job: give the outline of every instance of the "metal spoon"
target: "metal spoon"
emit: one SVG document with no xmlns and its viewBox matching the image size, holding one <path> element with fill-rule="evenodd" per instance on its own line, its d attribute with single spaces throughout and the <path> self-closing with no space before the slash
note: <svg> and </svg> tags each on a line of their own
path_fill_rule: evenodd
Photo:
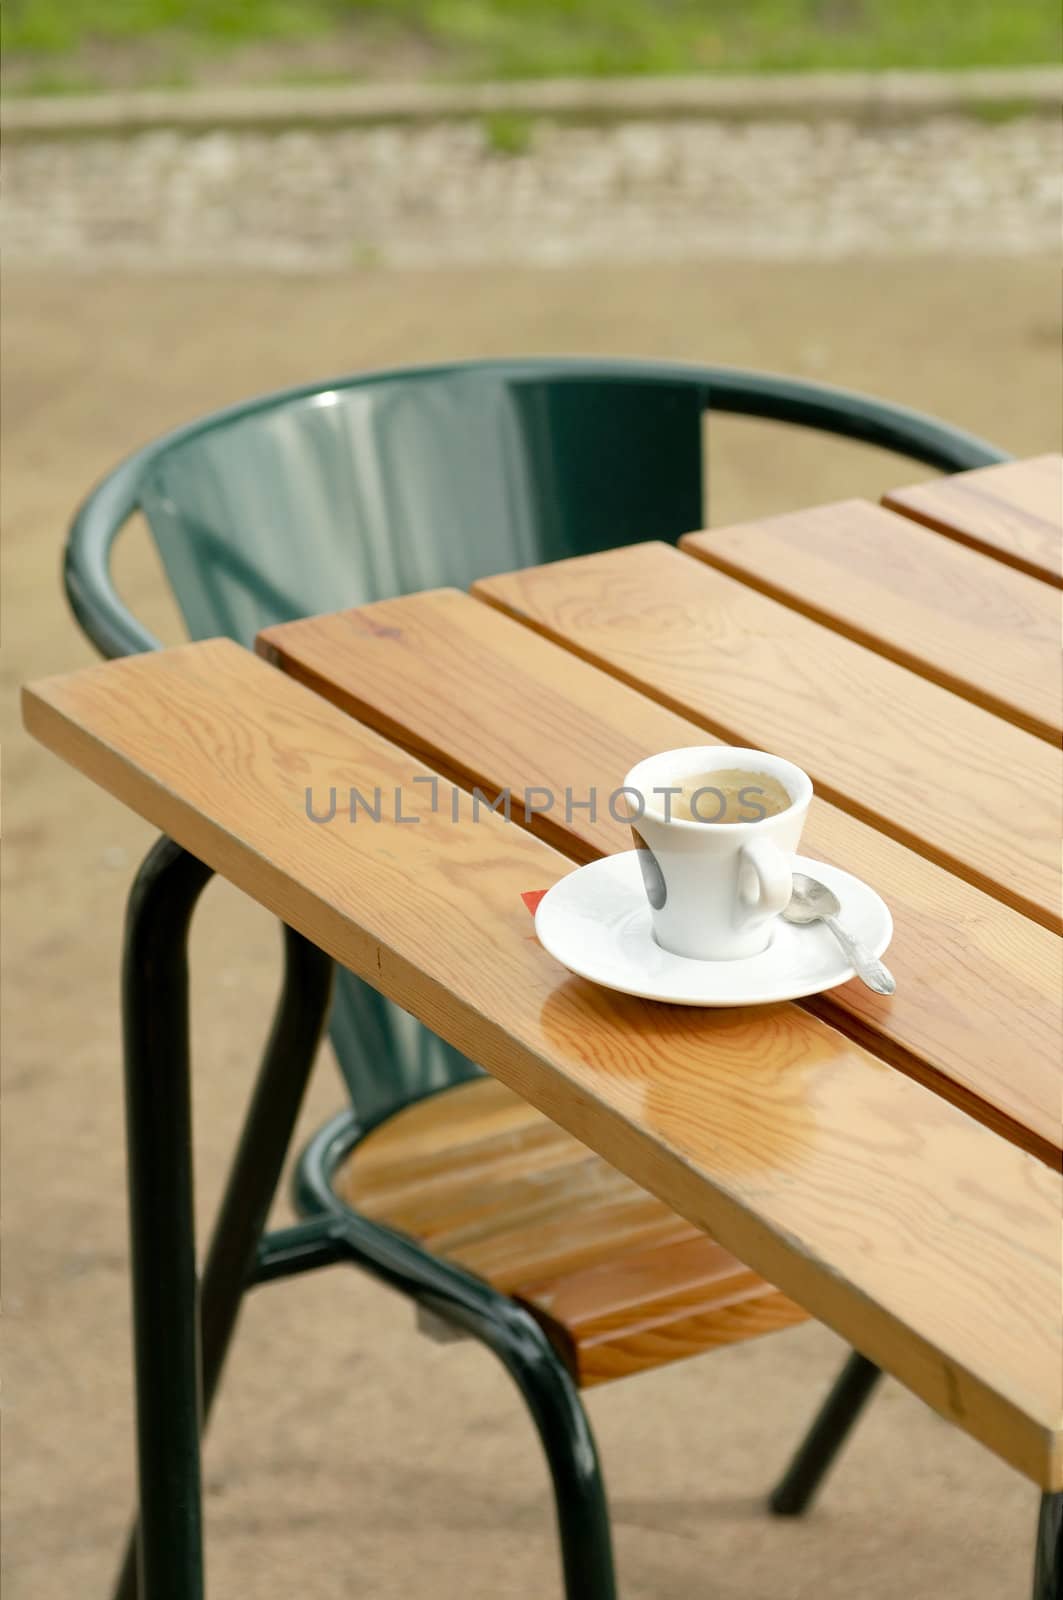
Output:
<svg viewBox="0 0 1063 1600">
<path fill-rule="evenodd" d="M 863 942 L 846 931 L 836 919 L 841 910 L 839 899 L 825 884 L 801 873 L 793 873 L 792 896 L 782 915 L 788 922 L 803 925 L 822 920 L 836 937 L 861 980 L 874 992 L 885 995 L 894 994 L 896 987 L 895 980 L 885 965 L 873 955 Z"/>
</svg>

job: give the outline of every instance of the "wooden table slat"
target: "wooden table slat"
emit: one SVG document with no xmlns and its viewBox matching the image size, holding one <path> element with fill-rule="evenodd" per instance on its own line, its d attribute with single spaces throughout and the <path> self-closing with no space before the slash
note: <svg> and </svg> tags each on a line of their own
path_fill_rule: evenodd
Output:
<svg viewBox="0 0 1063 1600">
<path fill-rule="evenodd" d="M 557 797 L 556 806 L 528 818 L 532 830 L 579 862 L 632 847 L 629 828 L 611 815 L 605 798 L 648 752 L 710 741 L 701 729 L 499 612 L 455 590 L 439 590 L 273 627 L 260 636 L 259 649 L 267 658 L 468 789 L 479 784 L 490 802 L 507 787 L 514 796 L 513 816 L 524 815 L 520 797 L 528 790 L 541 807 L 545 791 Z M 855 981 L 807 1003 L 810 1008 L 1047 1161 L 1059 1162 L 1063 1140 L 1060 994 L 1063 989 L 1063 944 L 1054 934 L 819 798 L 813 802 L 802 845 L 809 853 L 855 871 L 882 890 L 894 915 L 895 933 L 889 959 L 899 983 L 897 995 L 886 1001 Z M 599 799 L 592 817 L 585 802 L 593 790 Z"/>
<path fill-rule="evenodd" d="M 1063 457 L 1055 453 L 1036 458 L 1004 463 L 900 488 L 883 497 L 884 505 L 1026 573 L 1061 587 L 1061 558 L 1063 554 Z"/>
<path fill-rule="evenodd" d="M 111 663 L 35 685 L 23 697 L 27 726 L 35 736 L 415 1015 L 836 1329 L 936 1407 L 1042 1485 L 1063 1487 L 1063 1336 L 1059 1318 L 1062 1191 L 1060 1176 L 822 1023 L 794 1007 L 693 1013 L 613 994 L 564 975 L 533 938 L 519 894 L 557 879 L 570 864 L 542 841 L 492 815 L 454 825 L 450 786 L 411 785 L 411 757 L 230 641 L 213 641 Z M 404 810 L 420 823 L 308 820 L 305 793 L 378 785 L 401 788 Z"/>
<path fill-rule="evenodd" d="M 1045 742 L 668 545 L 651 543 L 558 562 L 481 581 L 472 592 L 730 742 L 767 749 L 806 768 L 821 795 L 1049 927 L 1060 928 L 1058 851 L 1063 805 L 1063 760 Z"/>
<path fill-rule="evenodd" d="M 716 528 L 685 537 L 682 548 L 713 566 L 1047 740 L 1058 743 L 1063 730 L 1063 662 L 1060 651 L 1060 598 L 1048 585 L 866 501 L 846 501 L 737 526 Z"/>
</svg>

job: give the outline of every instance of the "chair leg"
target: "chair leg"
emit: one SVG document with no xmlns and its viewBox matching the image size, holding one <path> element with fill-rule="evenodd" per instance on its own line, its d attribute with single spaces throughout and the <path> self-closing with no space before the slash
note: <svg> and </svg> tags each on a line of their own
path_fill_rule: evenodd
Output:
<svg viewBox="0 0 1063 1600">
<path fill-rule="evenodd" d="M 345 1206 L 332 1187 L 332 1178 L 364 1132 L 349 1112 L 332 1119 L 311 1141 L 298 1165 L 294 1196 L 297 1210 L 312 1222 L 268 1237 L 259 1251 L 259 1281 L 333 1261 L 341 1248 L 354 1265 L 413 1300 L 419 1307 L 485 1343 L 503 1363 L 518 1386 L 539 1433 L 552 1478 L 567 1600 L 616 1600 L 616 1585 L 607 1499 L 594 1438 L 575 1383 L 547 1335 L 527 1310 L 457 1265 L 429 1254 L 416 1241 Z"/>
<path fill-rule="evenodd" d="M 503 1340 L 492 1340 L 492 1346 L 516 1382 L 536 1426 L 552 1478 L 567 1600 L 616 1600 L 616 1585 L 609 1514 L 603 1476 L 591 1427 L 575 1384 L 545 1335 L 529 1315 L 518 1312 L 531 1326 L 514 1330 L 515 1319 L 509 1319 Z"/>
<path fill-rule="evenodd" d="M 1063 1600 L 1063 1492 L 1044 1493 L 1041 1498 L 1036 1543 L 1033 1600 Z"/>
<path fill-rule="evenodd" d="M 783 1477 L 769 1496 L 769 1507 L 774 1514 L 781 1516 L 798 1516 L 806 1511 L 882 1374 L 875 1364 L 857 1352 L 852 1352 Z"/>
<path fill-rule="evenodd" d="M 347 1261 L 413 1299 L 415 1304 L 456 1331 L 488 1345 L 514 1378 L 538 1431 L 552 1478 L 559 1535 L 566 1600 L 617 1600 L 607 1499 L 595 1441 L 575 1383 L 539 1325 L 523 1308 L 449 1263 L 430 1257 L 414 1242 L 351 1211 L 331 1207 L 308 1220 L 265 1236 L 259 1248 L 256 1282 L 263 1283 Z M 303 1160 L 302 1178 L 310 1165 L 320 1165 L 320 1153 L 330 1145 L 331 1129 L 344 1127 L 346 1114 L 321 1132 Z"/>
<path fill-rule="evenodd" d="M 285 927 L 285 973 L 283 989 L 218 1216 L 204 1270 L 199 1317 L 200 1415 L 196 1431 L 194 1509 L 198 1531 L 198 1433 L 209 1415 L 243 1295 L 251 1277 L 257 1250 L 328 1013 L 333 967 L 329 958 L 291 929 Z M 140 1201 L 133 1193 L 134 1172 L 151 1177 L 161 1189 L 166 1176 L 155 1174 L 160 1134 L 172 1154 L 180 1144 L 189 1152 L 186 939 L 193 908 L 211 871 L 165 838 L 159 841 L 143 865 L 131 898 L 127 929 L 125 987 L 132 1224 L 136 1259 L 149 1247 L 145 1238 L 139 1251 Z M 143 1542 L 134 1523 L 116 1587 L 116 1600 L 155 1599 L 149 1573 L 143 1582 L 138 1571 L 138 1544 L 150 1542 L 142 1492 Z M 179 1254 L 185 1289 L 194 1295 L 194 1247 L 188 1210 L 188 1247 Z M 168 1090 L 181 1104 L 178 1123 L 169 1126 L 160 1100 L 178 1056 L 182 1059 Z M 167 1030 L 169 1057 L 147 1030 L 152 1023 Z M 191 1201 L 191 1154 L 180 1177 Z M 135 1333 L 139 1369 L 143 1352 L 140 1320 Z M 151 1264 L 141 1261 L 133 1276 L 151 1274 Z M 183 1309 L 179 1318 L 183 1339 L 187 1334 Z M 157 1285 L 147 1293 L 154 1305 Z M 142 1405 L 138 1376 L 138 1417 Z"/>
</svg>

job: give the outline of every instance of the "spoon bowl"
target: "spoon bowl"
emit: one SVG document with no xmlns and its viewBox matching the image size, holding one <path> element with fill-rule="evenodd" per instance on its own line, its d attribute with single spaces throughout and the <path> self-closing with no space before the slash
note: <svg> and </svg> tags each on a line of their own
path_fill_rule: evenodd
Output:
<svg viewBox="0 0 1063 1600">
<path fill-rule="evenodd" d="M 781 914 L 785 921 L 803 926 L 822 920 L 844 949 L 855 971 L 865 985 L 878 994 L 892 995 L 896 988 L 895 980 L 888 969 L 863 943 L 848 932 L 836 919 L 843 908 L 832 890 L 820 881 L 801 873 L 793 873 L 791 899 Z"/>
<path fill-rule="evenodd" d="M 829 917 L 837 916 L 841 910 L 841 905 L 836 895 L 827 885 L 804 874 L 793 873 L 791 899 L 782 914 L 787 921 L 800 925 L 808 924 Z"/>
</svg>

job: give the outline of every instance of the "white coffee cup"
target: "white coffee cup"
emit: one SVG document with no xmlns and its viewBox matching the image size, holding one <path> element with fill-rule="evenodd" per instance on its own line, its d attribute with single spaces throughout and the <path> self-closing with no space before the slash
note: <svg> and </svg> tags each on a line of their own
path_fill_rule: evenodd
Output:
<svg viewBox="0 0 1063 1600">
<path fill-rule="evenodd" d="M 694 959 L 727 960 L 757 955 L 770 944 L 775 921 L 791 896 L 793 860 L 813 790 L 809 777 L 792 763 L 755 749 L 713 745 L 672 750 L 644 759 L 625 777 L 624 788 L 658 945 L 669 952 Z M 728 768 L 774 776 L 783 786 L 792 801 L 787 810 L 749 822 L 719 823 L 688 820 L 671 814 L 672 791 L 694 776 Z"/>
</svg>

